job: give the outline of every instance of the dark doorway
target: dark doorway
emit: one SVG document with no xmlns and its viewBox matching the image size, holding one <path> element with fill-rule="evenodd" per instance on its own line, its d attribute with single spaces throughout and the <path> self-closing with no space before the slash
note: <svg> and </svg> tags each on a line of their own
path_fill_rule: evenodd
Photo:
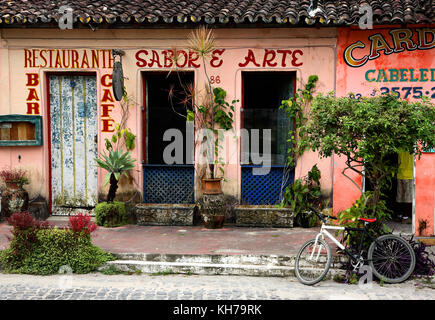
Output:
<svg viewBox="0 0 435 320">
<path fill-rule="evenodd" d="M 187 109 L 192 108 L 189 92 L 190 88 L 194 88 L 194 72 L 144 72 L 143 77 L 144 88 L 143 135 L 143 160 L 144 202 L 151 203 L 194 203 L 194 170 L 193 161 L 188 161 L 187 150 L 192 151 L 193 143 L 193 135 L 189 146 L 186 141 L 190 138 L 186 132 L 186 121 Z M 182 145 L 182 155 L 180 163 L 165 163 L 164 154 L 166 147 L 175 142 L 177 146 Z M 164 141 L 164 133 L 170 129 L 175 129 L 182 133 L 182 141 Z"/>
<path fill-rule="evenodd" d="M 183 133 L 183 137 L 186 137 L 186 108 L 191 108 L 191 103 L 186 93 L 187 87 L 193 87 L 194 77 L 194 72 L 178 72 L 164 73 L 151 72 L 145 73 L 146 109 L 147 129 L 146 135 L 147 139 L 146 148 L 146 163 L 151 164 L 164 164 L 163 155 L 164 148 L 171 142 L 163 142 L 163 136 L 166 130 L 171 129 L 178 129 Z M 184 156 L 186 153 L 186 140 L 183 138 L 183 146 Z"/>
<path fill-rule="evenodd" d="M 242 164 L 241 199 L 243 204 L 260 205 L 271 205 L 279 203 L 283 191 L 294 180 L 294 171 L 287 168 L 287 151 L 290 146 L 288 139 L 288 134 L 292 127 L 293 121 L 284 111 L 279 109 L 281 102 L 294 96 L 296 77 L 296 72 L 242 72 L 242 128 L 248 130 L 249 138 L 243 137 L 241 150 L 242 156 Z M 260 157 L 264 156 L 263 143 L 265 138 L 263 135 L 264 129 L 271 129 L 270 143 L 271 157 L 270 169 L 268 173 L 263 175 L 254 174 L 253 169 L 259 166 L 252 156 L 252 144 L 253 140 L 252 129 L 259 129 L 259 146 L 258 150 Z"/>
<path fill-rule="evenodd" d="M 390 176 L 388 184 L 383 187 L 381 191 L 382 193 L 381 199 L 385 201 L 388 209 L 391 210 L 391 217 L 393 221 L 411 225 L 412 219 L 412 215 L 413 173 L 412 174 L 413 166 L 413 156 L 406 153 L 402 153 L 400 154 L 391 154 L 386 159 L 391 166 L 395 167 L 399 171 L 391 176 Z M 365 191 L 372 191 L 373 187 L 370 179 L 366 178 L 365 181 Z"/>
</svg>

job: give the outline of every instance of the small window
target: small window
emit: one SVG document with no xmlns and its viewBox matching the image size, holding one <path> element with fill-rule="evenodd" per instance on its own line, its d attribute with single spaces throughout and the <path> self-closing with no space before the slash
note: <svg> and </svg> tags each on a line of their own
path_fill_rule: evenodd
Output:
<svg viewBox="0 0 435 320">
<path fill-rule="evenodd" d="M 13 115 L 4 115 L 0 117 L 0 146 L 21 146 L 42 145 L 42 118 L 39 116 Z"/>
<path fill-rule="evenodd" d="M 243 102 L 242 127 L 249 132 L 249 141 L 245 140 L 242 141 L 242 164 L 248 165 L 255 164 L 252 158 L 252 129 L 259 129 L 259 152 L 261 157 L 263 154 L 263 142 L 268 143 L 264 140 L 263 129 L 271 129 L 271 165 L 285 166 L 287 161 L 287 151 L 290 146 L 288 139 L 288 133 L 292 127 L 292 120 L 284 111 L 279 109 L 282 100 L 286 100 L 294 96 L 295 81 L 296 77 L 295 72 L 242 72 L 243 90 Z"/>
</svg>

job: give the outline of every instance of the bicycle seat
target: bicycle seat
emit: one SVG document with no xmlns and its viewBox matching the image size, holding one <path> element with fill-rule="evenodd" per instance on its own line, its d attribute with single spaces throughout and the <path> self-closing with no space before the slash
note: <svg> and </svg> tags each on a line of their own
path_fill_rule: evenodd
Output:
<svg viewBox="0 0 435 320">
<path fill-rule="evenodd" d="M 364 222 L 372 223 L 376 221 L 376 218 L 358 218 L 359 221 L 366 221 Z"/>
</svg>

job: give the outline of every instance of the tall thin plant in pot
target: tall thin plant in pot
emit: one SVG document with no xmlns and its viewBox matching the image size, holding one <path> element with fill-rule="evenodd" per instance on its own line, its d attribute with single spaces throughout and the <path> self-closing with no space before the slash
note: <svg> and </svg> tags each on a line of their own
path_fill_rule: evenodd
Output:
<svg viewBox="0 0 435 320">
<path fill-rule="evenodd" d="M 221 194 L 221 181 L 225 175 L 224 168 L 225 163 L 219 155 L 220 150 L 222 149 L 223 131 L 232 130 L 233 124 L 234 104 L 238 100 L 233 100 L 231 104 L 226 101 L 226 91 L 220 87 L 213 87 L 207 68 L 207 61 L 211 56 L 216 47 L 215 42 L 214 31 L 205 27 L 201 27 L 191 32 L 189 39 L 189 49 L 201 59 L 204 73 L 206 79 L 205 88 L 206 93 L 203 96 L 202 103 L 198 105 L 194 104 L 195 120 L 198 129 L 208 129 L 211 134 L 203 137 L 202 141 L 198 141 L 198 143 L 207 145 L 205 158 L 207 163 L 207 168 L 206 177 L 202 179 L 203 189 L 205 194 Z M 218 171 L 222 175 L 218 178 Z"/>
</svg>

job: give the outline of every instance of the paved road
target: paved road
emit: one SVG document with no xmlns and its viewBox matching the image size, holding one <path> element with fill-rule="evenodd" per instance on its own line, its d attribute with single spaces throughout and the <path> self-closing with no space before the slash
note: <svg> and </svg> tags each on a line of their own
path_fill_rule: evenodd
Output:
<svg viewBox="0 0 435 320">
<path fill-rule="evenodd" d="M 435 290 L 427 287 L 419 287 L 415 281 L 394 285 L 386 284 L 382 286 L 374 282 L 371 288 L 361 288 L 357 285 L 340 284 L 333 281 L 326 281 L 313 287 L 301 285 L 295 278 L 275 278 L 231 276 L 163 275 L 156 276 L 148 275 L 105 275 L 98 273 L 84 275 L 71 275 L 37 276 L 0 274 L 0 299 L 23 300 L 81 300 L 85 299 L 100 300 L 225 300 L 288 300 L 293 299 L 306 300 L 353 299 L 386 300 L 390 299 L 435 300 Z"/>
</svg>

